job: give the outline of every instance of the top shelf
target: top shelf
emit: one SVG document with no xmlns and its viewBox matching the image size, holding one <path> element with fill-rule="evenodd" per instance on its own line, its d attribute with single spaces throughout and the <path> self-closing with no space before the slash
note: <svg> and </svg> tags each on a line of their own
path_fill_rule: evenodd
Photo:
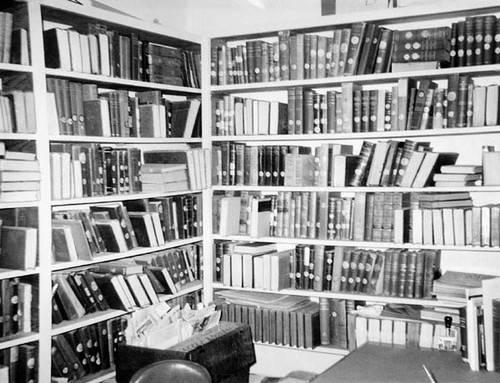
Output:
<svg viewBox="0 0 500 383">
<path fill-rule="evenodd" d="M 115 12 L 111 7 L 101 4 L 95 3 L 92 7 L 84 6 L 64 0 L 40 0 L 44 17 L 52 21 L 64 23 L 71 22 L 71 24 L 82 22 L 99 20 L 107 24 L 111 24 L 118 30 L 133 30 L 141 31 L 141 35 L 147 39 L 149 34 L 154 40 L 159 39 L 166 44 L 182 48 L 186 48 L 196 44 L 201 44 L 202 40 L 200 36 L 186 32 L 173 29 L 163 25 L 146 22 L 138 18 L 118 10 Z M 71 14 L 69 18 L 67 14 Z"/>
<path fill-rule="evenodd" d="M 280 30 L 301 30 L 304 32 L 313 32 L 329 28 L 333 28 L 358 22 L 372 22 L 385 25 L 416 21 L 458 17 L 469 15 L 473 12 L 477 14 L 497 12 L 500 11 L 500 3 L 496 0 L 478 0 L 474 1 L 460 0 L 456 1 L 450 0 L 440 1 L 430 2 L 424 5 L 392 8 L 376 11 L 371 10 L 347 14 L 324 16 L 316 18 L 278 21 L 274 19 L 272 23 L 261 24 L 257 24 L 250 27 L 247 25 L 242 25 L 240 29 L 232 28 L 231 33 L 214 33 L 209 35 L 210 38 L 217 38 L 234 41 L 238 40 L 245 39 L 269 36 Z"/>
</svg>

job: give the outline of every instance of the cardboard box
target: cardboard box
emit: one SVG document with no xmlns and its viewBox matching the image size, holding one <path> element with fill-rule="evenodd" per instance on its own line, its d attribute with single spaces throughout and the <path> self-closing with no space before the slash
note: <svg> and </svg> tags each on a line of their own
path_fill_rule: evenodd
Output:
<svg viewBox="0 0 500 383">
<path fill-rule="evenodd" d="M 152 363 L 168 359 L 182 359 L 194 361 L 204 366 L 210 373 L 213 383 L 221 382 L 225 383 L 248 382 L 249 369 L 256 361 L 255 352 L 250 327 L 245 324 L 226 322 L 222 322 L 216 327 L 194 335 L 190 338 L 166 350 L 161 350 L 121 344 L 117 346 L 116 360 L 116 383 L 128 383 L 133 374 L 141 368 Z"/>
</svg>

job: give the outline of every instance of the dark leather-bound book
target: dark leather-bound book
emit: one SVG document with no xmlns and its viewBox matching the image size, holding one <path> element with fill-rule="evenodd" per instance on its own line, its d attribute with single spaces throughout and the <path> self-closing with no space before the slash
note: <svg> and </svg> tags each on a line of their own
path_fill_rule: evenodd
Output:
<svg viewBox="0 0 500 383">
<path fill-rule="evenodd" d="M 130 309 L 133 305 L 129 301 L 118 280 L 119 275 L 104 274 L 92 273 L 92 276 L 102 292 L 110 308 L 121 310 L 126 310 Z"/>
<path fill-rule="evenodd" d="M 328 38 L 325 36 L 318 35 L 317 40 L 317 63 L 316 78 L 325 78 L 326 76 L 326 60 L 327 42 Z"/>
<path fill-rule="evenodd" d="M 53 280 L 57 287 L 55 294 L 58 300 L 58 303 L 60 303 L 59 308 L 63 314 L 63 317 L 68 320 L 78 319 L 84 316 L 86 311 L 84 307 L 71 287 L 67 280 L 67 275 L 58 273 L 53 275 Z"/>
<path fill-rule="evenodd" d="M 344 75 L 344 71 L 346 66 L 347 58 L 349 50 L 349 46 L 351 34 L 351 28 L 343 28 L 341 31 L 340 42 L 340 46 L 338 60 L 338 68 L 337 75 L 340 76 Z"/>
<path fill-rule="evenodd" d="M 374 68 L 376 56 L 380 41 L 380 36 L 382 28 L 370 22 L 367 27 L 365 37 L 362 48 L 358 66 L 357 71 L 357 75 L 366 74 L 371 74 Z"/>
<path fill-rule="evenodd" d="M 88 354 L 86 352 L 86 340 L 80 336 L 81 332 L 79 328 L 75 330 L 72 330 L 64 334 L 64 336 L 82 365 L 85 374 L 92 372 L 90 360 L 87 358 Z"/>
<path fill-rule="evenodd" d="M 471 66 L 475 65 L 475 50 L 474 52 L 475 44 L 475 24 L 476 16 L 467 16 L 465 19 L 465 47 L 464 54 L 465 58 L 464 62 L 465 66 Z"/>
<path fill-rule="evenodd" d="M 391 61 L 392 50 L 394 30 L 390 29 L 382 28 L 379 39 L 378 48 L 375 58 L 374 62 L 373 71 L 375 74 L 388 72 L 389 68 L 389 64 Z"/>
<path fill-rule="evenodd" d="M 357 69 L 359 60 L 361 54 L 361 50 L 364 44 L 365 37 L 367 26 L 366 22 L 359 22 L 352 25 L 350 38 L 344 71 L 343 75 L 348 76 L 354 75 L 357 73 Z"/>
<path fill-rule="evenodd" d="M 52 352 L 60 355 L 53 355 L 53 365 L 56 364 L 56 365 L 62 373 L 63 377 L 69 377 L 73 376 L 77 379 L 81 379 L 85 374 L 84 369 L 80 361 L 76 356 L 74 351 L 69 344 L 63 334 L 59 334 L 52 337 Z M 66 369 L 68 371 L 66 375 L 65 373 Z"/>
<path fill-rule="evenodd" d="M 375 147 L 374 143 L 367 141 L 363 141 L 363 143 L 360 152 L 359 158 L 357 162 L 356 170 L 349 181 L 349 186 L 362 186 L 368 173 L 372 158 Z"/>
<path fill-rule="evenodd" d="M 93 277 L 92 273 L 86 270 L 77 274 L 82 280 L 82 284 L 84 285 L 84 289 L 90 291 L 90 293 L 93 297 L 99 310 L 102 311 L 109 309 L 109 306 L 101 290 Z"/>
<path fill-rule="evenodd" d="M 71 62 L 69 41 L 68 37 L 67 30 L 60 28 L 52 28 L 45 31 L 43 34 L 45 58 L 45 65 L 49 68 L 59 68 L 65 70 L 71 70 Z"/>
<path fill-rule="evenodd" d="M 123 233 L 128 249 L 132 249 L 138 245 L 132 225 L 126 209 L 122 203 L 114 203 L 110 204 L 91 205 L 90 209 L 92 213 L 101 212 L 107 212 L 111 220 L 117 220 L 120 224 L 121 229 Z"/>
<path fill-rule="evenodd" d="M 78 299 L 85 309 L 86 313 L 91 313 L 97 311 L 97 303 L 94 298 L 90 291 L 85 284 L 81 276 L 71 271 L 67 276 L 67 280 L 73 291 Z"/>
<path fill-rule="evenodd" d="M 304 89 L 301 87 L 294 87 L 295 93 L 295 108 L 294 112 L 295 116 L 295 121 L 294 125 L 295 129 L 295 134 L 302 134 L 305 132 L 304 129 Z"/>
</svg>

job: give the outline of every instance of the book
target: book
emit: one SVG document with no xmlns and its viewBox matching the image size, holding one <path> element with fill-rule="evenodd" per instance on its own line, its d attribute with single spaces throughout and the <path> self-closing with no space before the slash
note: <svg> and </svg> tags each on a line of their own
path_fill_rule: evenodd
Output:
<svg viewBox="0 0 500 383">
<path fill-rule="evenodd" d="M 233 251 L 235 252 L 253 254 L 258 255 L 270 252 L 276 251 L 276 243 L 256 242 L 237 242 L 234 244 Z"/>
<path fill-rule="evenodd" d="M 58 273 L 53 275 L 53 281 L 57 286 L 56 290 L 57 298 L 61 304 L 59 307 L 63 313 L 63 317 L 67 320 L 72 320 L 80 318 L 84 316 L 86 312 L 84 307 L 77 297 L 74 291 L 71 287 L 67 279 L 67 275 Z"/>
<path fill-rule="evenodd" d="M 429 186 L 432 175 L 436 175 L 436 172 L 446 166 L 453 166 L 456 161 L 458 157 L 458 153 L 454 152 L 447 153 L 443 152 L 426 152 L 425 156 L 417 173 L 411 185 L 413 187 L 420 187 Z"/>
<path fill-rule="evenodd" d="M 71 238 L 74 243 L 74 246 L 76 249 L 77 260 L 92 260 L 93 256 L 90 248 L 84 228 L 82 222 L 78 220 L 67 220 L 53 219 L 52 224 L 53 228 L 58 227 L 68 227 L 71 232 Z"/>
<path fill-rule="evenodd" d="M 471 165 L 463 164 L 456 164 L 452 165 L 442 165 L 439 169 L 441 173 L 450 174 L 458 173 L 459 174 L 475 174 L 482 173 L 482 169 L 483 170 L 481 165 L 475 165 L 469 164 Z"/>
<path fill-rule="evenodd" d="M 1 240 L 0 267 L 4 268 L 13 269 L 26 270 L 35 268 L 37 264 L 38 242 L 38 231 L 36 228 L 26 227 L 11 226 L 1 225 Z"/>
<path fill-rule="evenodd" d="M 256 198 L 252 199 L 252 203 L 250 207 L 249 233 L 251 237 L 257 238 L 265 236 L 269 236 L 270 231 L 270 227 L 272 208 L 272 199 L 267 197 L 263 197 L 261 198 Z"/>
<path fill-rule="evenodd" d="M 190 99 L 183 101 L 172 101 L 171 104 L 172 109 L 171 114 L 171 121 L 172 131 L 170 135 L 172 137 L 185 137 L 189 138 L 193 137 L 193 134 L 198 114 L 201 108 L 201 102 L 197 99 Z"/>
</svg>

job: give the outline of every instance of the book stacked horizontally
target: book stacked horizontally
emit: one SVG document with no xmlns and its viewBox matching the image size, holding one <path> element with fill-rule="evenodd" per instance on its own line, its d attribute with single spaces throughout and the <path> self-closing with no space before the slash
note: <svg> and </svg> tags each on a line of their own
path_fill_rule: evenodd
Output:
<svg viewBox="0 0 500 383">
<path fill-rule="evenodd" d="M 142 174 L 141 175 L 142 187 L 144 192 L 153 192 L 160 191 L 164 192 L 175 191 L 189 190 L 187 170 L 187 164 L 182 163 L 177 164 L 153 163 L 143 164 L 141 170 Z"/>
<path fill-rule="evenodd" d="M 445 165 L 440 167 L 440 173 L 434 174 L 433 178 L 436 187 L 452 187 L 473 186 L 481 184 L 483 169 L 481 165 L 467 165 Z"/>
<path fill-rule="evenodd" d="M 483 280 L 494 278 L 494 276 L 475 273 L 469 273 L 453 271 L 446 271 L 440 278 L 434 281 L 433 288 L 433 293 L 439 301 L 451 301 L 465 304 L 467 297 L 476 294 L 482 295 L 482 284 Z"/>
<path fill-rule="evenodd" d="M 5 150 L 4 142 L 0 142 L 0 201 L 5 202 L 28 201 L 36 200 L 39 198 L 40 178 L 39 164 L 34 153 L 18 151 Z"/>
</svg>

